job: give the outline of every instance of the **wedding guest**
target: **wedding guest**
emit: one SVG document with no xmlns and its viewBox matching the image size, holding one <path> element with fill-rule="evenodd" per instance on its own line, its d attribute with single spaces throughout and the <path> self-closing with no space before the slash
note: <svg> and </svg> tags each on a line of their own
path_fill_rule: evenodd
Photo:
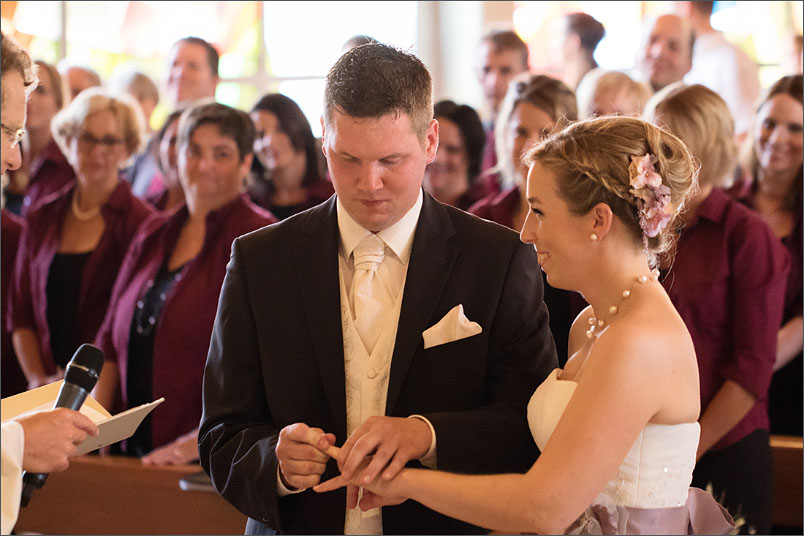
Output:
<svg viewBox="0 0 804 536">
<path fill-rule="evenodd" d="M 466 210 L 484 196 L 485 190 L 479 178 L 485 142 L 485 134 L 481 120 L 475 110 L 467 105 L 459 105 L 449 99 L 434 104 L 434 116 L 439 124 L 439 144 L 435 160 L 425 168 L 423 187 L 441 202 Z"/>
<path fill-rule="evenodd" d="M 51 123 L 54 117 L 69 101 L 69 96 L 61 76 L 53 65 L 36 60 L 39 82 L 28 101 L 27 110 L 26 135 L 21 142 L 22 160 L 19 169 L 8 171 L 9 183 L 5 189 L 6 199 L 6 208 L 15 214 L 24 215 L 34 204 L 47 195 L 62 188 L 67 184 L 75 181 L 75 173 L 54 139 L 51 129 Z"/>
<path fill-rule="evenodd" d="M 93 341 L 104 315 L 116 273 L 137 227 L 151 213 L 151 209 L 133 196 L 127 183 L 119 178 L 120 168 L 141 146 L 143 128 L 141 113 L 136 103 L 126 95 L 111 96 L 99 87 L 84 91 L 53 119 L 53 136 L 76 173 L 77 181 L 44 198 L 27 215 L 27 224 L 21 239 L 10 297 L 11 305 L 8 320 L 14 347 L 31 389 L 62 377 L 64 368 L 80 343 Z"/>
<path fill-rule="evenodd" d="M 59 63 L 58 69 L 66 81 L 69 92 L 70 101 L 74 100 L 80 92 L 91 87 L 98 87 L 102 86 L 102 80 L 98 73 L 93 69 L 87 66 L 71 64 L 65 59 Z"/>
<path fill-rule="evenodd" d="M 513 30 L 493 30 L 482 37 L 477 49 L 477 76 L 483 90 L 487 111 L 489 118 L 485 126 L 487 139 L 482 167 L 483 172 L 493 169 L 497 166 L 497 155 L 495 151 L 496 121 L 511 80 L 521 73 L 529 71 L 529 53 L 527 45 Z M 501 188 L 499 176 L 493 172 L 483 175 L 483 183 L 488 194 L 499 192 Z"/>
<path fill-rule="evenodd" d="M 197 458 L 197 429 L 201 414 L 201 384 L 218 298 L 233 240 L 237 237 L 276 221 L 271 214 L 252 204 L 242 192 L 243 182 L 251 166 L 254 126 L 246 113 L 215 102 L 200 102 L 189 107 L 182 115 L 178 125 L 179 178 L 185 191 L 186 204 L 175 210 L 154 215 L 140 228 L 128 251 L 116 281 L 107 314 L 97 339 L 97 345 L 105 351 L 106 360 L 96 391 L 98 402 L 111 408 L 119 396 L 125 410 L 164 396 L 166 402 L 146 418 L 134 434 L 122 447 L 124 454 L 143 458 L 144 463 L 160 465 L 188 463 Z"/>
<path fill-rule="evenodd" d="M 701 84 L 673 89 L 654 106 L 649 120 L 680 137 L 699 163 L 699 189 L 686 203 L 686 210 L 682 215 L 684 225 L 676 246 L 674 257 L 665 259 L 666 275 L 662 283 L 691 334 L 698 362 L 701 393 L 701 434 L 692 485 L 705 489 L 711 485 L 714 494 L 736 517 L 738 513 L 746 520 L 740 531 L 746 534 L 769 534 L 771 529 L 772 459 L 769 443 L 767 398 L 776 352 L 776 338 L 781 322 L 789 263 L 788 255 L 771 230 L 758 215 L 732 198 L 722 189 L 733 177 L 737 154 L 733 119 L 725 100 Z"/>
<path fill-rule="evenodd" d="M 347 506 L 365 508 L 402 503 L 407 497 L 446 515 L 507 534 L 523 532 L 541 534 L 676 534 L 697 533 L 726 534 L 733 527 L 730 517 L 707 492 L 690 487 L 700 429 L 697 420 L 700 409 L 698 370 L 692 338 L 651 268 L 656 255 L 667 249 L 674 222 L 694 181 L 694 164 L 685 146 L 674 136 L 633 117 L 606 117 L 576 123 L 534 147 L 525 158 L 529 166 L 527 196 L 530 208 L 520 239 L 534 245 L 552 286 L 580 291 L 591 305 L 573 323 L 569 360 L 563 370 L 556 368 L 532 395 L 527 416 L 541 454 L 526 474 L 472 475 L 406 468 L 390 479 L 374 461 L 362 463 L 366 448 L 331 449 L 331 434 L 309 433 L 308 443 L 337 457 L 342 476 L 313 488 L 321 493 L 345 484 L 362 485 L 370 491 L 359 503 L 354 495 Z"/>
<path fill-rule="evenodd" d="M 758 65 L 739 47 L 727 40 L 721 31 L 715 30 L 710 23 L 714 5 L 714 1 L 696 0 L 683 3 L 688 9 L 690 23 L 695 36 L 695 41 L 692 51 L 691 68 L 684 78 L 686 84 L 702 84 L 717 93 L 728 105 L 735 122 L 735 134 L 740 140 L 748 135 L 755 105 L 761 90 Z"/>
<path fill-rule="evenodd" d="M 608 115 L 620 115 L 639 116 L 642 112 L 650 97 L 651 91 L 646 85 L 633 79 L 626 73 L 619 71 L 609 71 L 598 68 L 590 72 L 583 78 L 576 91 L 579 115 L 580 118 L 590 118 Z"/>
<path fill-rule="evenodd" d="M 219 53 L 213 45 L 202 38 L 189 36 L 182 38 L 175 42 L 171 48 L 168 60 L 167 94 L 174 108 L 180 105 L 185 105 L 201 99 L 214 99 L 219 80 Z"/>
<path fill-rule="evenodd" d="M 561 48 L 561 61 L 565 75 L 565 83 L 571 88 L 576 89 L 583 78 L 588 72 L 599 67 L 593 56 L 596 48 L 605 35 L 605 28 L 601 23 L 589 14 L 581 12 L 574 12 L 565 16 L 563 22 L 563 40 Z"/>
<path fill-rule="evenodd" d="M 802 379 L 802 273 L 804 269 L 802 250 L 804 244 L 802 206 L 802 166 L 804 146 L 803 121 L 804 109 L 802 105 L 804 90 L 802 74 L 783 77 L 775 82 L 763 97 L 755 119 L 747 179 L 737 186 L 736 193 L 740 200 L 756 211 L 788 250 L 792 263 L 787 286 L 782 326 L 778 333 L 776 358 L 769 396 L 770 433 L 801 436 L 803 416 Z"/>
<path fill-rule="evenodd" d="M 334 192 L 331 182 L 324 180 L 322 154 L 306 118 L 298 104 L 289 97 L 276 93 L 263 96 L 252 108 L 251 116 L 256 128 L 254 147 L 257 163 L 248 186 L 249 195 L 255 203 L 271 212 L 280 220 L 317 205 L 328 199 Z"/>
<path fill-rule="evenodd" d="M 508 227 L 516 231 L 520 231 L 530 210 L 525 191 L 528 168 L 522 161 L 522 157 L 528 149 L 555 131 L 561 130 L 567 123 L 577 120 L 577 106 L 574 94 L 562 81 L 543 75 L 523 74 L 513 80 L 500 110 L 496 127 L 495 142 L 503 188 L 501 193 L 489 195 L 468 208 L 470 213 Z M 567 343 L 572 320 L 583 307 L 582 302 L 567 291 L 554 288 L 545 280 L 545 302 L 550 312 L 550 328 L 556 343 L 559 365 L 563 365 L 567 360 Z"/>
<path fill-rule="evenodd" d="M 164 122 L 163 126 L 155 135 L 155 144 L 158 149 L 159 159 L 159 166 L 163 183 L 162 190 L 154 193 L 146 198 L 158 211 L 168 211 L 185 202 L 185 195 L 178 174 L 178 156 L 176 147 L 178 134 L 178 123 L 184 109 L 180 108 L 170 113 Z"/>
<path fill-rule="evenodd" d="M 134 69 L 125 69 L 115 74 L 107 85 L 110 91 L 114 93 L 123 92 L 130 94 L 139 104 L 144 116 L 146 132 L 150 135 L 152 133 L 151 124 L 151 120 L 153 112 L 159 102 L 159 92 L 157 87 L 153 80 L 145 74 Z"/>
<path fill-rule="evenodd" d="M 11 280 L 20 238 L 25 221 L 4 208 L 0 212 L 0 280 L 0 304 L 5 316 L 8 306 L 8 291 Z M 5 324 L 0 329 L 0 350 L 2 357 L 0 364 L 2 368 L 0 372 L 0 391 L 3 397 L 8 397 L 26 391 L 27 381 L 21 369 L 14 350 L 11 338 L 11 332 Z"/>
<path fill-rule="evenodd" d="M 646 29 L 638 54 L 637 63 L 637 68 L 642 77 L 641 81 L 650 84 L 653 91 L 657 92 L 666 86 L 682 80 L 684 76 L 692 68 L 692 52 L 694 40 L 694 35 L 689 21 L 675 14 L 665 14 L 647 22 Z"/>
</svg>

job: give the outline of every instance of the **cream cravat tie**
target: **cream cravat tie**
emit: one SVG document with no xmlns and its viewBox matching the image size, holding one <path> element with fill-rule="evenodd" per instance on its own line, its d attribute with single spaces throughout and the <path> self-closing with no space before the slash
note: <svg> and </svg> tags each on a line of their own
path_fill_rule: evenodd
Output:
<svg viewBox="0 0 804 536">
<path fill-rule="evenodd" d="M 392 305 L 390 297 L 378 274 L 378 269 L 384 258 L 384 243 L 377 235 L 372 233 L 364 238 L 354 250 L 354 259 L 355 271 L 352 286 L 352 296 L 354 323 L 368 353 L 372 352 L 382 329 L 384 317 Z"/>
</svg>

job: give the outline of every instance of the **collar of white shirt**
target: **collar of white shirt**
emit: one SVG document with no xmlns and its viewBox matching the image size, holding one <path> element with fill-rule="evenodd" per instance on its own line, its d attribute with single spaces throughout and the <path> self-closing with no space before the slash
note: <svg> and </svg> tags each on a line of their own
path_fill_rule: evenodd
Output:
<svg viewBox="0 0 804 536">
<path fill-rule="evenodd" d="M 403 265 L 407 265 L 411 254 L 413 238 L 423 203 L 423 193 L 420 187 L 418 198 L 414 204 L 399 221 L 377 234 L 394 253 Z M 344 260 L 348 261 L 356 247 L 364 237 L 372 232 L 365 229 L 350 215 L 341 202 L 340 198 L 337 198 L 337 215 L 340 238 L 340 252 Z"/>
</svg>

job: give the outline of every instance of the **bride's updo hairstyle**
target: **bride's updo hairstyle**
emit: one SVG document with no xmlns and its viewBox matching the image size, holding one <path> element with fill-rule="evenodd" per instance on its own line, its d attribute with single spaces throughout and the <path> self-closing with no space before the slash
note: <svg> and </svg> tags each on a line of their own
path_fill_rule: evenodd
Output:
<svg viewBox="0 0 804 536">
<path fill-rule="evenodd" d="M 578 122 L 553 135 L 529 151 L 523 159 L 528 166 L 537 161 L 552 172 L 557 184 L 558 196 L 567 203 L 569 210 L 576 215 L 586 215 L 597 203 L 606 203 L 632 234 L 636 244 L 642 244 L 651 264 L 655 266 L 656 256 L 670 249 L 684 201 L 696 183 L 697 171 L 690 152 L 680 139 L 668 132 L 640 119 L 622 116 L 604 117 Z M 656 188 L 643 187 L 637 192 L 660 191 L 664 200 L 661 226 L 644 210 L 648 207 L 635 194 L 635 172 L 641 163 L 649 165 L 652 160 L 653 164 L 648 176 L 656 181 Z"/>
</svg>

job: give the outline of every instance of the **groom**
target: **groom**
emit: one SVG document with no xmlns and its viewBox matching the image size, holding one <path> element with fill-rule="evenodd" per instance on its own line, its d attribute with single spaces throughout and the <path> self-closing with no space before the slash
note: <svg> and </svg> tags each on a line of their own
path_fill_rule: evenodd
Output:
<svg viewBox="0 0 804 536">
<path fill-rule="evenodd" d="M 464 473 L 525 472 L 538 455 L 526 422 L 526 404 L 531 394 L 557 364 L 535 251 L 509 230 L 437 202 L 421 188 L 425 166 L 435 158 L 439 125 L 433 118 L 431 76 L 422 62 L 412 54 L 381 44 L 369 44 L 344 53 L 327 75 L 322 143 L 336 195 L 320 206 L 235 240 L 222 290 L 204 378 L 202 419 L 199 434 L 200 459 L 218 491 L 249 518 L 246 533 L 478 533 L 484 530 L 443 516 L 412 501 L 371 511 L 347 510 L 345 491 L 318 495 L 308 488 L 339 473 L 337 463 L 304 441 L 309 431 L 333 433 L 335 443 L 373 456 L 373 465 L 392 475 L 406 464 Z"/>
</svg>

